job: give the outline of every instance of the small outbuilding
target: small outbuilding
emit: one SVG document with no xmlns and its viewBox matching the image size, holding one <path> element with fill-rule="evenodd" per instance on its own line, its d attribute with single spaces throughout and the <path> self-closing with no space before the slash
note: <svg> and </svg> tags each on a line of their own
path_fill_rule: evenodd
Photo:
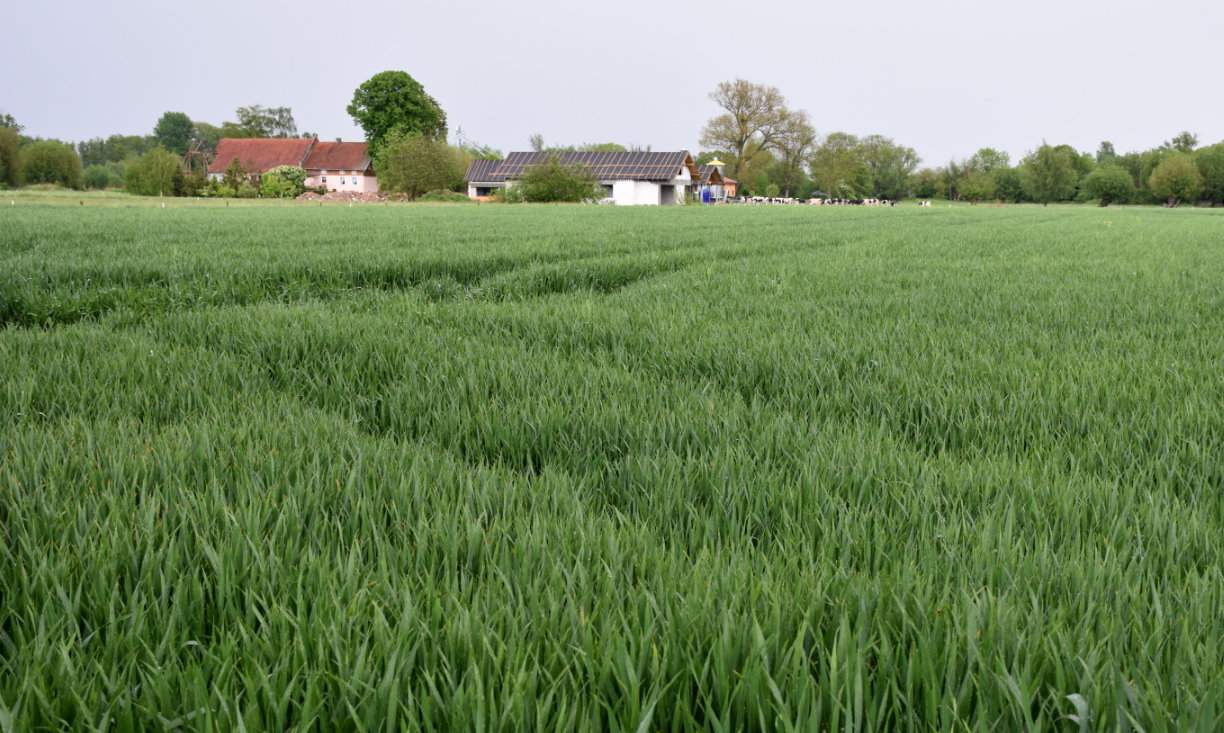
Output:
<svg viewBox="0 0 1224 733">
<path fill-rule="evenodd" d="M 722 203 L 738 196 L 738 181 L 725 176 L 724 171 L 725 165 L 721 160 L 715 159 L 708 164 L 698 167 L 698 176 L 696 184 L 699 197 L 703 203 Z"/>
<path fill-rule="evenodd" d="M 531 167 L 545 163 L 550 155 L 557 154 L 562 164 L 586 167 L 608 197 L 618 205 L 675 205 L 684 203 L 698 175 L 698 169 L 689 151 L 663 152 L 640 151 L 636 152 L 512 152 L 503 160 L 477 160 L 472 162 L 465 176 L 469 197 L 479 199 L 492 195 L 496 190 L 514 186 Z"/>
</svg>

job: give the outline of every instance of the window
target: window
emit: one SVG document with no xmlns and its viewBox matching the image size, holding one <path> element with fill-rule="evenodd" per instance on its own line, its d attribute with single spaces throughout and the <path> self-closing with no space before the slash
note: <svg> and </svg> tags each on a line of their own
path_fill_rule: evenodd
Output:
<svg viewBox="0 0 1224 733">
<path fill-rule="evenodd" d="M 355 175 L 352 179 L 352 183 L 353 185 L 357 185 L 358 181 L 357 177 Z"/>
<path fill-rule="evenodd" d="M 328 183 L 327 182 L 327 176 L 325 175 L 324 174 L 321 178 L 321 182 L 324 184 Z"/>
</svg>

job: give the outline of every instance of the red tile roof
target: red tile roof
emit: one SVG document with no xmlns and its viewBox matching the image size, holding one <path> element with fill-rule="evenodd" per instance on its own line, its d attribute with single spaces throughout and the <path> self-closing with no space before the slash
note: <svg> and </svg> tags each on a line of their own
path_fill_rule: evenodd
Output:
<svg viewBox="0 0 1224 733">
<path fill-rule="evenodd" d="M 311 138 L 281 139 L 257 138 L 238 139 L 232 138 L 223 138 L 218 143 L 215 157 L 208 169 L 208 173 L 223 173 L 236 157 L 248 173 L 261 173 L 281 165 L 302 166 L 315 140 Z"/>
<path fill-rule="evenodd" d="M 366 171 L 372 163 L 368 157 L 367 144 L 363 142 L 328 142 L 318 141 L 311 151 L 303 167 L 308 170 L 349 171 Z"/>
</svg>

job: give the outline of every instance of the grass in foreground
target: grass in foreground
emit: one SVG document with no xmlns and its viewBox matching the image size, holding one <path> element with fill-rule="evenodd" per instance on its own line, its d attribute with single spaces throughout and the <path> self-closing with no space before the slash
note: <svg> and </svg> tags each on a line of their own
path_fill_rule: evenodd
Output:
<svg viewBox="0 0 1224 733">
<path fill-rule="evenodd" d="M 11 207 L 0 214 L 0 577 L 0 721 L 16 730 L 50 728 L 561 730 L 1054 729 L 1216 730 L 1222 723 L 1224 472 L 1224 246 L 1217 212 L 1068 209 L 829 210 L 432 207 L 181 210 Z"/>
</svg>

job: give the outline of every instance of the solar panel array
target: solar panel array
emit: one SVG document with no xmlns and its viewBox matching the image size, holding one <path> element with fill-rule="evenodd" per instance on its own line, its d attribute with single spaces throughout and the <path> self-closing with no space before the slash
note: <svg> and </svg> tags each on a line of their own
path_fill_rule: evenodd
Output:
<svg viewBox="0 0 1224 733">
<path fill-rule="evenodd" d="M 465 179 L 468 182 L 478 182 L 482 183 L 500 181 L 505 179 L 493 178 L 497 168 L 502 162 L 501 160 L 477 159 L 470 163 Z"/>
<path fill-rule="evenodd" d="M 697 172 L 688 151 L 666 152 L 640 152 L 566 152 L 558 154 L 560 162 L 567 165 L 580 165 L 590 169 L 592 176 L 598 180 L 623 180 L 668 181 L 677 177 L 683 168 L 688 167 L 691 173 Z M 481 161 L 474 161 L 468 172 L 468 181 L 495 182 L 521 178 L 527 169 L 545 163 L 551 154 L 547 152 L 512 152 L 492 170 L 476 167 Z M 475 179 L 474 174 L 482 176 Z"/>
</svg>

